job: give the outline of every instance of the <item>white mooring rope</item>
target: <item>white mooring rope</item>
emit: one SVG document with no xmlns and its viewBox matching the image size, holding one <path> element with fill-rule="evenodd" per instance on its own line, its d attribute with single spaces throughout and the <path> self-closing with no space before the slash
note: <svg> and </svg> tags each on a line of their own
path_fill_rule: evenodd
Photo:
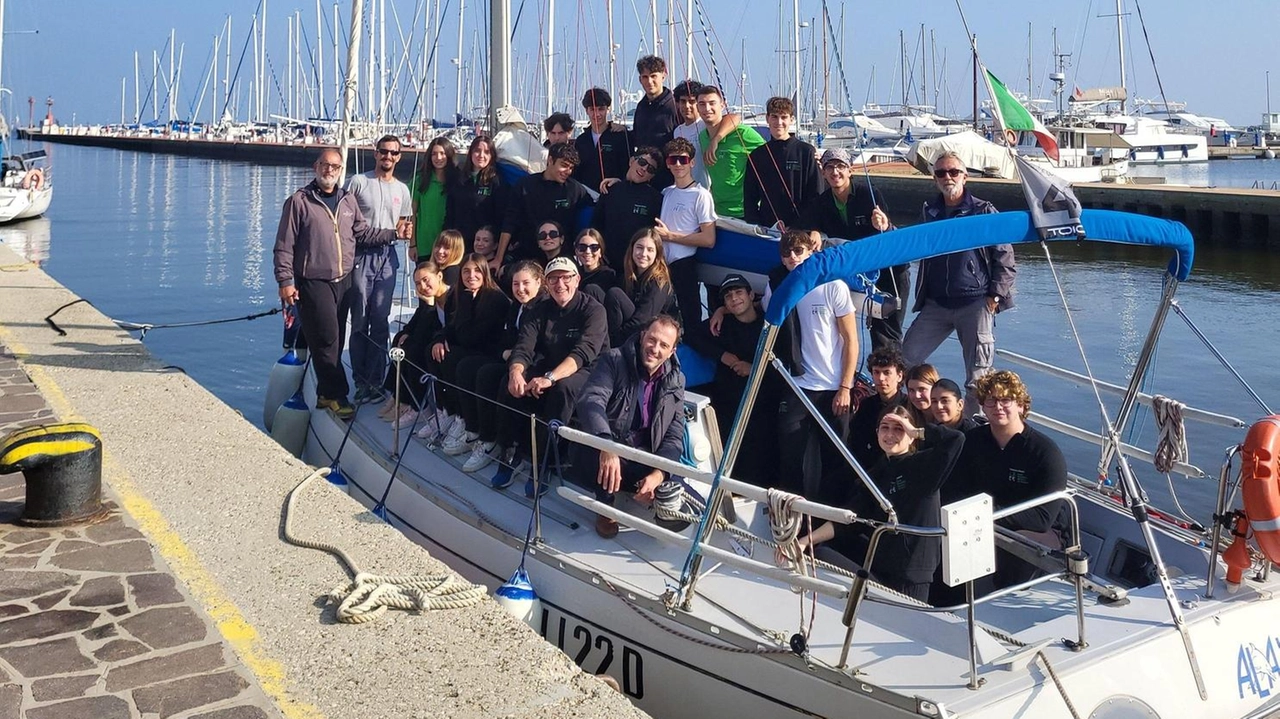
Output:
<svg viewBox="0 0 1280 719">
<path fill-rule="evenodd" d="M 459 580 L 449 573 L 434 575 L 378 575 L 363 572 L 352 558 L 337 546 L 320 541 L 299 538 L 292 531 L 292 522 L 297 496 L 311 481 L 328 475 L 330 469 L 322 468 L 312 473 L 298 484 L 289 494 L 286 502 L 283 533 L 285 540 L 294 545 L 329 553 L 337 557 L 354 577 L 352 581 L 338 585 L 326 595 L 331 604 L 337 604 L 336 617 L 339 622 L 356 624 L 372 622 L 381 616 L 388 608 L 423 611 L 461 608 L 479 603 L 486 595 L 486 587 Z"/>
<path fill-rule="evenodd" d="M 1184 404 L 1162 395 L 1154 395 L 1152 399 L 1152 409 L 1159 433 L 1159 437 L 1154 454 L 1154 465 L 1157 471 L 1168 474 L 1177 463 L 1187 461 L 1189 454 L 1183 418 Z"/>
</svg>

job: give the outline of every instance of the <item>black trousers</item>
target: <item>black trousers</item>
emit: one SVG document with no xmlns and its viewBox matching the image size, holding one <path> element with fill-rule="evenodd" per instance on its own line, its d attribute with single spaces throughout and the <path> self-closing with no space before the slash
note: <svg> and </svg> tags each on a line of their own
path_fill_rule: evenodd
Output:
<svg viewBox="0 0 1280 719">
<path fill-rule="evenodd" d="M 326 399 L 346 400 L 350 390 L 345 370 L 340 362 L 344 345 L 346 320 L 354 297 L 352 276 L 349 271 L 344 277 L 334 281 L 303 279 L 294 279 L 299 294 L 298 309 L 307 345 L 310 350 L 317 380 L 317 395 Z"/>
<path fill-rule="evenodd" d="M 873 352 L 888 348 L 901 349 L 904 325 L 910 293 L 910 277 L 909 266 L 905 266 L 895 273 L 893 268 L 887 268 L 881 271 L 881 276 L 876 285 L 879 289 L 894 295 L 898 301 L 898 309 L 890 315 L 882 319 L 873 318 L 869 320 L 869 333 Z"/>
<path fill-rule="evenodd" d="M 581 369 L 574 374 L 558 381 L 538 398 L 528 396 L 517 398 L 511 396 L 505 372 L 499 383 L 497 398 L 499 402 L 512 410 L 499 412 L 497 424 L 498 428 L 496 440 L 500 447 L 517 447 L 517 456 L 527 457 L 531 455 L 529 421 L 526 415 L 535 414 L 540 420 L 536 434 L 541 457 L 547 446 L 547 428 L 541 423 L 556 420 L 567 425 L 575 409 L 576 401 L 590 374 L 589 370 Z M 541 374 L 527 372 L 527 379 Z"/>
<path fill-rule="evenodd" d="M 479 433 L 482 441 L 495 441 L 497 430 L 497 410 L 496 399 L 499 383 L 506 380 L 507 362 L 488 356 L 474 355 L 462 358 L 458 361 L 455 377 L 459 389 L 458 404 L 459 414 L 465 422 L 468 430 Z"/>
<path fill-rule="evenodd" d="M 697 261 L 692 256 L 669 263 L 669 272 L 673 290 L 676 297 L 682 327 L 693 327 L 699 324 L 702 320 L 703 305 L 701 299 L 700 287 L 697 277 Z"/>
<path fill-rule="evenodd" d="M 598 481 L 600 458 L 599 450 L 574 443 L 572 450 L 572 462 L 569 472 L 571 481 L 594 492 L 596 499 L 602 503 L 612 506 L 616 496 L 605 491 Z M 652 471 L 651 467 L 625 459 L 620 459 L 620 468 L 622 479 L 619 491 L 633 493 L 637 490 L 645 477 Z"/>
<path fill-rule="evenodd" d="M 783 393 L 784 402 L 779 408 L 778 440 L 781 470 L 778 483 L 772 486 L 803 494 L 808 499 L 830 504 L 838 504 L 845 496 L 851 476 L 851 469 L 839 450 L 796 396 L 790 391 Z M 831 404 L 836 392 L 803 390 L 823 418 L 836 432 L 842 442 L 847 435 L 849 415 L 837 418 L 832 412 Z"/>
<path fill-rule="evenodd" d="M 459 347 L 450 349 L 439 364 L 439 377 L 442 381 L 438 386 L 438 392 L 442 408 L 454 416 L 462 416 L 462 404 L 465 391 L 472 389 L 464 386 L 461 381 L 461 368 L 464 363 L 477 361 L 486 362 L 494 359 L 491 353 Z M 473 425 L 468 425 L 468 429 L 473 429 Z M 471 380 L 474 381 L 474 373 Z"/>
</svg>

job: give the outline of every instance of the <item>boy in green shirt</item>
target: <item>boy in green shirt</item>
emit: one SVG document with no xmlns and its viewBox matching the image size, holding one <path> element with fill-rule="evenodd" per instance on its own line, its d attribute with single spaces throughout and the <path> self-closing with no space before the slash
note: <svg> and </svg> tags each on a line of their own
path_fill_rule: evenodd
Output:
<svg viewBox="0 0 1280 719">
<path fill-rule="evenodd" d="M 707 172 L 711 181 L 711 190 L 717 215 L 742 219 L 744 215 L 744 185 L 749 153 L 766 143 L 758 132 L 749 127 L 740 126 L 720 140 L 716 152 L 716 163 L 708 165 Z M 725 118 L 725 102 L 723 92 L 716 86 L 704 85 L 698 90 L 697 101 L 698 112 L 706 127 L 699 136 L 703 147 L 711 147 L 711 138 L 715 136 Z"/>
</svg>

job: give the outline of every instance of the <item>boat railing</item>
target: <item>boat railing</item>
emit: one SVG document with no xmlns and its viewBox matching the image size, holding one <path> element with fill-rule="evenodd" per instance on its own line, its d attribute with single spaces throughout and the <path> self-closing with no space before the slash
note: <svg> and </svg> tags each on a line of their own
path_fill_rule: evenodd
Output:
<svg viewBox="0 0 1280 719">
<path fill-rule="evenodd" d="M 849 586 L 740 555 L 703 541 L 694 546 L 694 540 L 660 526 L 647 519 L 602 503 L 575 487 L 561 486 L 556 492 L 566 500 L 680 549 L 698 552 L 712 560 L 793 586 L 846 601 L 841 621 L 847 629 L 837 670 L 845 670 L 860 607 L 865 600 L 912 611 L 931 613 L 964 613 L 969 632 L 970 688 L 977 688 L 978 630 L 989 631 L 977 623 L 975 607 L 1044 583 L 1065 579 L 1074 585 L 1077 638 L 1063 643 L 1075 652 L 1086 646 L 1083 592 L 1089 572 L 1087 555 L 1080 549 L 1081 532 L 1078 507 L 1073 491 L 1055 492 L 992 512 L 993 522 L 1042 505 L 1061 501 L 1069 507 L 1071 546 L 1064 550 L 1063 569 L 976 597 L 973 580 L 965 582 L 966 602 L 951 606 L 932 606 L 886 590 L 871 596 L 868 591 L 880 538 L 889 533 L 944 539 L 948 534 L 942 526 L 918 526 L 868 520 L 851 511 L 799 498 L 791 504 L 792 511 L 843 524 L 861 523 L 873 528 L 870 543 L 862 567 L 853 573 Z M 655 469 L 711 485 L 714 474 L 578 430 L 561 427 L 557 434 L 569 441 L 608 452 Z M 766 505 L 771 491 L 724 476 L 719 477 L 721 489 Z M 1002 540 L 1019 543 L 1036 552 L 1046 549 L 1043 545 L 1016 533 L 1007 533 Z"/>
</svg>

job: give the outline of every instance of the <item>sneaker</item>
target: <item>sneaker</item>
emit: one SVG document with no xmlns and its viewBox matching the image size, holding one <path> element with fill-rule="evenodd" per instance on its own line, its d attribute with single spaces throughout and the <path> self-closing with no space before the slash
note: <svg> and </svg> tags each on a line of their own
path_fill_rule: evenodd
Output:
<svg viewBox="0 0 1280 719">
<path fill-rule="evenodd" d="M 531 473 L 525 482 L 524 493 L 527 498 L 534 499 L 534 481 Z M 539 496 L 543 496 L 550 490 L 550 483 L 547 477 L 542 476 L 537 488 Z"/>
<path fill-rule="evenodd" d="M 401 411 L 393 399 L 388 399 L 377 411 L 377 416 L 384 420 L 388 421 L 398 416 Z"/>
<path fill-rule="evenodd" d="M 351 418 L 355 413 L 355 407 L 345 399 L 330 399 L 317 397 L 317 408 L 330 410 L 338 418 L 344 420 Z"/>
<path fill-rule="evenodd" d="M 514 458 L 514 447 L 511 451 L 505 452 L 499 468 L 491 480 L 491 487 L 495 489 L 504 489 L 508 487 L 513 483 L 515 473 L 523 463 L 523 460 L 517 462 Z"/>
<path fill-rule="evenodd" d="M 390 397 L 384 388 L 373 386 L 364 388 L 365 392 L 363 402 L 360 400 L 358 392 L 355 404 L 373 404 L 385 401 Z"/>
<path fill-rule="evenodd" d="M 440 435 L 439 431 L 438 420 L 435 414 L 421 416 L 420 428 L 416 431 L 415 436 L 419 439 L 432 442 Z"/>
<path fill-rule="evenodd" d="M 496 442 L 476 442 L 472 448 L 471 453 L 462 468 L 464 472 L 472 473 L 480 470 L 487 466 L 496 459 L 497 452 L 495 450 L 496 446 Z"/>
<path fill-rule="evenodd" d="M 447 436 L 442 443 L 442 449 L 445 454 L 451 456 L 457 456 L 465 453 L 471 450 L 473 444 L 477 441 L 479 437 L 478 433 L 468 432 L 464 430 L 461 437 Z"/>
<path fill-rule="evenodd" d="M 368 402 L 368 398 L 369 388 L 360 385 L 356 390 L 353 397 L 353 403 L 356 405 L 362 405 Z"/>
<path fill-rule="evenodd" d="M 467 430 L 465 422 L 460 416 L 447 416 L 446 424 L 441 425 L 446 429 L 444 433 L 447 438 L 452 438 L 456 440 L 460 440 L 467 434 Z"/>
<path fill-rule="evenodd" d="M 408 429 L 416 423 L 419 413 L 411 407 L 404 410 L 394 422 L 393 427 L 400 429 Z"/>
</svg>

